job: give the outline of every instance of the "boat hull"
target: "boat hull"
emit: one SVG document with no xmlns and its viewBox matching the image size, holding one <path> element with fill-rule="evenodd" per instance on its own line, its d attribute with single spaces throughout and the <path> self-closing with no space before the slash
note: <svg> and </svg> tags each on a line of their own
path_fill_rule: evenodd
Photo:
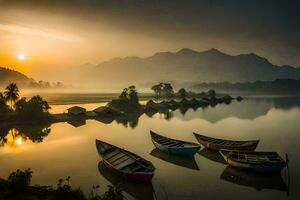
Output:
<svg viewBox="0 0 300 200">
<path fill-rule="evenodd" d="M 193 156 L 199 151 L 201 147 L 200 146 L 194 147 L 177 148 L 170 148 L 166 146 L 162 145 L 158 143 L 154 140 L 152 138 L 152 141 L 155 146 L 155 147 L 164 152 L 167 153 L 175 155 L 184 156 Z"/>
<path fill-rule="evenodd" d="M 228 159 L 227 162 L 229 165 L 238 168 L 245 169 L 257 172 L 268 172 L 272 173 L 281 172 L 281 170 L 287 165 L 283 163 L 281 164 L 273 164 L 269 165 L 257 164 L 252 164 L 237 162 L 230 159 Z"/>
<path fill-rule="evenodd" d="M 206 148 L 211 150 L 218 151 L 221 149 L 235 150 L 246 151 L 254 151 L 256 148 L 259 142 L 259 140 L 248 141 L 249 143 L 249 145 L 222 145 L 209 142 L 200 138 L 200 137 L 201 136 L 196 133 L 194 133 L 195 136 L 198 142 L 204 146 Z"/>
<path fill-rule="evenodd" d="M 151 183 L 152 179 L 154 174 L 152 173 L 137 173 L 133 174 L 125 173 L 119 170 L 117 170 L 110 165 L 106 160 L 103 160 L 105 165 L 113 172 L 118 175 L 124 178 L 124 179 L 128 179 L 137 181 L 141 181 L 147 183 Z"/>
<path fill-rule="evenodd" d="M 224 150 L 220 150 L 220 154 L 222 155 L 224 159 L 230 166 L 238 168 L 252 171 L 256 172 L 271 173 L 278 173 L 286 166 L 286 162 L 274 163 L 255 163 L 243 162 L 236 160 L 231 159 L 231 158 L 221 152 Z"/>
<path fill-rule="evenodd" d="M 220 150 L 221 149 L 235 150 L 248 151 L 254 151 L 256 149 L 257 145 L 258 144 L 254 144 L 249 146 L 232 146 L 218 145 L 214 144 L 204 141 L 200 141 L 198 140 L 200 144 L 201 144 L 208 149 L 210 149 L 216 151 Z"/>
</svg>

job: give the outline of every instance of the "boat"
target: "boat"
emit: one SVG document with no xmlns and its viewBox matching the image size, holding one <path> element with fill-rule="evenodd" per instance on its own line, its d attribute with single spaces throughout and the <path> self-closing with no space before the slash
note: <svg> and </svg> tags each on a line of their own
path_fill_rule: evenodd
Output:
<svg viewBox="0 0 300 200">
<path fill-rule="evenodd" d="M 153 143 L 155 146 L 155 147 L 164 152 L 171 154 L 183 156 L 191 156 L 195 155 L 195 153 L 199 151 L 201 147 L 200 145 L 195 143 L 178 140 L 173 139 L 162 136 L 152 131 L 150 131 L 151 138 Z"/>
<path fill-rule="evenodd" d="M 254 151 L 256 148 L 260 140 L 237 141 L 220 139 L 209 137 L 195 133 L 194 134 L 194 135 L 200 144 L 201 144 L 207 148 L 213 150 L 219 151 L 220 149 L 239 150 L 250 151 Z"/>
<path fill-rule="evenodd" d="M 276 152 L 260 152 L 242 151 L 228 150 L 222 149 L 218 152 L 220 152 L 226 162 L 231 166 L 238 168 L 245 169 L 258 172 L 270 172 L 274 173 L 279 172 L 287 165 L 287 159 L 286 161 L 281 158 Z"/>
<path fill-rule="evenodd" d="M 129 179 L 132 179 L 149 183 L 152 179 L 154 174 L 155 168 L 152 163 L 133 153 L 115 146 L 102 141 L 96 139 L 96 146 L 99 154 L 102 158 L 105 164 L 119 175 Z"/>
<path fill-rule="evenodd" d="M 136 199 L 150 200 L 154 200 L 155 192 L 152 184 L 150 182 L 149 184 L 135 181 L 129 181 L 117 175 L 105 164 L 103 160 L 98 163 L 98 169 L 102 176 L 108 181 L 115 187 L 119 187 L 125 192 Z"/>
<path fill-rule="evenodd" d="M 231 183 L 243 186 L 254 188 L 259 191 L 263 190 L 264 189 L 269 189 L 281 191 L 289 192 L 289 185 L 285 183 L 284 179 L 280 173 L 272 174 L 257 173 L 250 171 L 242 170 L 231 166 L 227 166 L 220 177 L 220 179 Z"/>
</svg>

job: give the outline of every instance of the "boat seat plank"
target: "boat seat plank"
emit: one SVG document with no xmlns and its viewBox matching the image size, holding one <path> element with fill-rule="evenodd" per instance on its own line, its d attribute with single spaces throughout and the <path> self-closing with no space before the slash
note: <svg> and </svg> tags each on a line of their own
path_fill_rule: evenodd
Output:
<svg viewBox="0 0 300 200">
<path fill-rule="evenodd" d="M 109 146 L 101 144 L 100 146 L 99 144 L 99 148 L 102 153 L 104 153 L 114 148 L 111 146 Z"/>
<path fill-rule="evenodd" d="M 121 163 L 115 166 L 114 167 L 118 170 L 120 170 L 128 166 L 129 165 L 130 165 L 136 162 L 137 161 L 131 158 L 130 158 L 124 162 Z"/>
<path fill-rule="evenodd" d="M 115 166 L 121 163 L 126 161 L 127 160 L 131 158 L 125 155 L 124 156 L 118 159 L 111 163 L 114 167 Z"/>
<path fill-rule="evenodd" d="M 142 168 L 141 166 L 137 166 L 137 167 L 132 169 L 131 172 L 135 172 Z"/>
<path fill-rule="evenodd" d="M 165 139 L 162 139 L 154 140 L 159 143 L 170 141 L 171 140 L 167 139 L 163 138 Z"/>
<path fill-rule="evenodd" d="M 118 159 L 124 156 L 125 154 L 123 152 L 119 152 L 119 153 L 109 159 L 106 160 L 111 163 L 112 163 Z"/>
<path fill-rule="evenodd" d="M 103 156 L 104 159 L 109 159 L 117 154 L 121 153 L 120 152 L 120 150 L 118 149 L 114 149 L 114 151 L 108 152 L 106 152 L 108 153 Z"/>
</svg>

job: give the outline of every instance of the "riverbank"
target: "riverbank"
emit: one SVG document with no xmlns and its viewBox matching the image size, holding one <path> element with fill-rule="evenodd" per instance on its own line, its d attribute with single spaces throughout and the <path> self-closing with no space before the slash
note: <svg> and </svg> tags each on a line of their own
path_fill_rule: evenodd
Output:
<svg viewBox="0 0 300 200">
<path fill-rule="evenodd" d="M 175 101 L 174 99 L 167 101 L 163 100 L 155 103 L 152 99 L 147 101 L 145 105 L 140 105 L 133 109 L 124 108 L 122 109 L 117 109 L 109 108 L 109 106 L 103 106 L 100 108 L 108 109 L 112 109 L 113 112 L 96 113 L 95 111 L 91 110 L 85 112 L 79 115 L 76 115 L 68 113 L 62 113 L 48 114 L 40 118 L 34 120 L 32 119 L 19 119 L 16 113 L 10 113 L 4 116 L 1 116 L 1 120 L 0 127 L 6 127 L 20 125 L 50 124 L 62 122 L 67 122 L 77 124 L 81 124 L 85 122 L 85 120 L 89 120 L 93 119 L 105 123 L 111 122 L 114 120 L 121 121 L 119 122 L 135 121 L 143 114 L 150 116 L 154 115 L 156 113 L 165 113 L 177 110 L 178 109 L 184 113 L 190 109 L 196 110 L 199 108 L 203 108 L 209 106 L 215 107 L 218 104 L 230 104 L 232 100 L 242 101 L 241 96 L 235 99 L 227 95 L 221 98 L 217 98 L 215 97 L 211 98 L 191 99 L 183 99 L 180 101 Z"/>
</svg>

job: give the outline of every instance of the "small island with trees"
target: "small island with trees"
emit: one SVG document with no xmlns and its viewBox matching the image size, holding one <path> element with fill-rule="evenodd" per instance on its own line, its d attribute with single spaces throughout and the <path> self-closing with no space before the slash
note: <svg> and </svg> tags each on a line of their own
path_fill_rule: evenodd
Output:
<svg viewBox="0 0 300 200">
<path fill-rule="evenodd" d="M 239 96 L 234 98 L 226 94 L 218 94 L 213 90 L 209 90 L 206 92 L 197 93 L 181 88 L 176 93 L 170 83 L 162 83 L 152 86 L 152 89 L 154 93 L 153 98 L 149 97 L 147 102 L 142 105 L 136 87 L 133 85 L 123 89 L 118 98 L 113 99 L 104 106 L 97 108 L 92 111 L 87 111 L 84 109 L 77 106 L 68 109 L 68 113 L 52 114 L 49 113 L 50 107 L 47 101 L 38 95 L 34 96 L 29 99 L 20 96 L 17 84 L 11 83 L 6 87 L 4 92 L 0 92 L 0 112 L 1 126 L 5 126 L 13 124 L 31 124 L 52 123 L 70 121 L 77 121 L 89 119 L 96 119 L 99 121 L 111 121 L 115 120 L 125 124 L 130 123 L 134 126 L 137 121 L 138 117 L 145 113 L 146 115 L 151 116 L 157 113 L 163 113 L 167 111 L 173 111 L 177 109 L 184 113 L 191 108 L 195 110 L 209 106 L 215 106 L 222 103 L 229 104 L 235 99 L 240 102 L 243 98 Z"/>
</svg>

